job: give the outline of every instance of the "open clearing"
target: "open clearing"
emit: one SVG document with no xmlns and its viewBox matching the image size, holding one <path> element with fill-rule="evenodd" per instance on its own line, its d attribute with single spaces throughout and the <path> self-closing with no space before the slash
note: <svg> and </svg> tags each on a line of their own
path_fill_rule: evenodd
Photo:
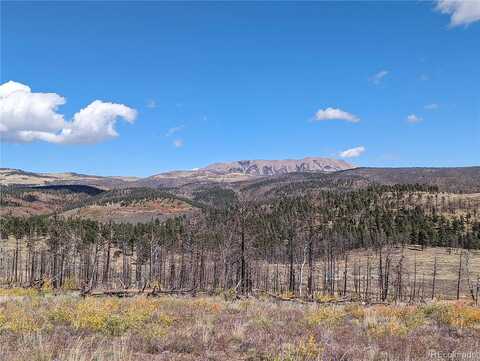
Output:
<svg viewBox="0 0 480 361">
<path fill-rule="evenodd" d="M 397 267 L 402 261 L 402 281 L 405 288 L 404 295 L 408 296 L 415 284 L 417 299 L 430 299 L 432 295 L 434 264 L 437 263 L 436 271 L 435 294 L 436 299 L 451 300 L 456 299 L 460 260 L 460 254 L 462 265 L 460 276 L 460 298 L 471 298 L 471 287 L 475 293 L 480 275 L 480 251 L 437 247 L 420 248 L 415 246 L 402 247 L 384 247 L 381 253 L 384 260 L 388 253 L 391 260 L 391 289 L 393 293 Z M 350 291 L 354 288 L 355 274 L 355 267 L 361 267 L 362 277 L 360 282 L 363 289 L 366 282 L 364 278 L 367 268 L 371 268 L 371 292 L 378 292 L 378 252 L 366 249 L 350 251 L 348 255 L 347 286 Z M 16 240 L 11 237 L 0 241 L 0 282 L 6 285 L 11 277 L 11 265 L 8 261 L 14 253 L 17 246 Z M 263 275 L 269 275 L 269 285 L 273 287 L 278 271 L 279 283 L 283 285 L 288 284 L 288 264 L 270 264 L 261 261 L 254 263 Z M 20 283 L 27 278 L 24 274 L 28 253 L 27 243 L 23 239 L 19 244 L 19 267 L 21 271 L 19 277 Z M 324 266 L 323 262 L 316 262 L 313 271 L 314 287 L 317 292 L 323 291 Z M 123 257 L 121 248 L 112 247 L 111 252 L 114 256 L 110 265 L 113 274 L 121 274 Z M 337 262 L 336 285 L 337 291 L 342 291 L 344 278 L 344 258 L 339 258 Z M 210 262 L 205 264 L 207 277 L 213 278 L 215 265 Z M 295 265 L 297 281 L 300 285 L 302 261 L 300 258 Z M 307 284 L 308 269 L 305 265 L 302 277 L 302 287 L 304 292 Z M 37 244 L 37 251 L 49 249 L 44 240 L 40 240 Z M 121 281 L 112 281 L 110 285 L 111 289 L 119 289 L 123 287 Z M 74 275 L 71 279 L 75 288 L 79 289 L 81 285 Z M 164 289 L 168 289 L 169 281 L 165 280 L 160 286 Z M 172 258 L 166 259 L 165 269 L 169 269 Z M 141 266 L 145 275 L 149 273 L 147 265 Z M 180 263 L 180 254 L 175 257 L 176 264 Z M 285 288 L 277 289 L 278 293 L 286 292 Z M 132 254 L 130 258 L 135 259 L 136 255 Z M 98 265 L 103 266 L 100 260 Z M 137 264 L 133 264 L 134 270 Z"/>
<path fill-rule="evenodd" d="M 74 361 L 113 360 L 117 361 L 186 360 L 263 360 L 268 361 L 321 360 L 432 360 L 433 353 L 440 353 L 452 360 L 461 360 L 462 355 L 478 355 L 480 339 L 480 309 L 464 302 L 427 304 L 414 306 L 402 305 L 378 305 L 366 306 L 358 304 L 336 305 L 273 301 L 266 297 L 229 300 L 227 295 L 193 298 L 170 297 L 150 298 L 139 296 L 128 298 L 89 297 L 83 298 L 69 294 L 51 296 L 49 289 L 38 293 L 34 290 L 11 289 L 0 291 L 0 349 L 3 361 L 16 361 L 49 360 Z"/>
</svg>

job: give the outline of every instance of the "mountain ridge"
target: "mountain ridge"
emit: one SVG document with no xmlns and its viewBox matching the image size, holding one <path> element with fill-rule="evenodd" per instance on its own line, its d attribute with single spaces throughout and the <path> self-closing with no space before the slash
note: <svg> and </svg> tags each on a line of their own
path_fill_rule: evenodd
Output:
<svg viewBox="0 0 480 361">
<path fill-rule="evenodd" d="M 180 192 L 190 193 L 198 189 L 217 185 L 226 188 L 239 189 L 249 184 L 289 184 L 293 185 L 307 182 L 316 187 L 321 184 L 333 187 L 337 184 L 355 184 L 359 186 L 369 184 L 382 184 L 386 185 L 401 184 L 425 184 L 439 187 L 442 191 L 474 193 L 480 192 L 480 166 L 460 167 L 395 167 L 390 168 L 370 167 L 355 167 L 341 161 L 329 160 L 334 163 L 318 163 L 318 159 L 311 157 L 306 160 L 295 160 L 271 161 L 255 160 L 219 163 L 214 163 L 202 168 L 191 170 L 166 172 L 143 178 L 123 177 L 109 177 L 82 175 L 74 173 L 36 173 L 14 169 L 0 168 L 0 185 L 9 186 L 80 185 L 89 185 L 105 190 L 121 188 L 134 188 L 143 187 L 152 188 L 175 189 Z M 344 167 L 348 169 L 338 169 L 334 167 Z M 328 164 L 332 168 L 325 168 Z"/>
<path fill-rule="evenodd" d="M 235 173 L 239 173 L 262 176 L 266 176 L 297 172 L 313 172 L 315 171 L 330 172 L 355 168 L 352 164 L 346 162 L 346 161 L 320 157 L 306 157 L 301 159 L 267 160 L 260 159 L 256 160 L 242 160 L 230 162 L 220 162 L 211 164 L 201 169 L 201 170 L 217 172 L 221 174 Z"/>
<path fill-rule="evenodd" d="M 29 185 L 66 184 L 88 184 L 105 188 L 109 188 L 125 186 L 142 186 L 160 182 L 166 185 L 196 181 L 197 182 L 230 182 L 250 179 L 254 177 L 271 176 L 296 172 L 332 172 L 355 168 L 354 166 L 342 160 L 319 157 L 308 157 L 301 159 L 269 160 L 242 160 L 230 162 L 213 163 L 201 168 L 190 170 L 176 170 L 158 173 L 144 178 L 133 177 L 88 175 L 72 172 L 50 173 L 25 171 L 20 169 L 8 168 L 0 168 L 0 185 Z"/>
</svg>

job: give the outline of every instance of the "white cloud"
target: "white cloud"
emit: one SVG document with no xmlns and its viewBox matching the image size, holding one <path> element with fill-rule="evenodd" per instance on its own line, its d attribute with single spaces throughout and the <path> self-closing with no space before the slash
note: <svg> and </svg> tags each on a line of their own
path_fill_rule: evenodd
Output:
<svg viewBox="0 0 480 361">
<path fill-rule="evenodd" d="M 480 20 L 480 0 L 438 0 L 436 7 L 436 9 L 444 14 L 448 14 L 451 15 L 450 24 L 452 27 L 462 25 L 467 25 L 473 22 Z"/>
<path fill-rule="evenodd" d="M 407 122 L 414 124 L 412 123 L 418 123 L 422 121 L 423 119 L 423 118 L 418 116 L 414 114 L 411 114 L 406 117 Z"/>
<path fill-rule="evenodd" d="M 357 147 L 343 151 L 339 153 L 340 157 L 345 158 L 350 158 L 357 157 L 364 153 L 366 149 L 365 148 L 364 146 L 361 146 Z"/>
<path fill-rule="evenodd" d="M 65 99 L 57 94 L 53 93 L 32 93 L 29 87 L 25 85 L 11 81 L 0 85 L 0 123 L 2 126 L 2 137 L 5 135 L 12 135 L 16 133 L 27 129 L 33 131 L 45 131 L 49 132 L 61 129 L 64 125 L 64 119 L 62 115 L 56 113 L 57 108 L 65 103 Z"/>
<path fill-rule="evenodd" d="M 431 78 L 426 74 L 421 74 L 419 77 L 420 80 L 423 81 L 427 81 Z"/>
<path fill-rule="evenodd" d="M 183 147 L 184 143 L 183 140 L 179 139 L 177 139 L 173 141 L 173 144 L 175 148 L 178 148 Z"/>
<path fill-rule="evenodd" d="M 11 142 L 30 142 L 38 140 L 54 143 L 72 144 L 95 143 L 119 136 L 114 127 L 118 118 L 124 118 L 128 123 L 133 123 L 137 115 L 136 111 L 128 106 L 96 100 L 75 114 L 71 121 L 66 121 L 63 115 L 57 112 L 58 107 L 66 103 L 65 98 L 55 93 L 40 93 L 32 92 L 28 86 L 12 81 L 0 85 L 0 136 L 3 140 Z"/>
<path fill-rule="evenodd" d="M 318 110 L 315 115 L 315 120 L 319 121 L 330 120 L 342 120 L 355 123 L 359 122 L 360 120 L 358 117 L 352 114 L 337 108 L 332 108 L 328 107 L 330 108 L 322 109 Z"/>
<path fill-rule="evenodd" d="M 435 103 L 430 103 L 432 104 L 428 104 L 424 106 L 424 109 L 429 110 L 434 110 L 438 109 L 439 105 Z"/>
<path fill-rule="evenodd" d="M 168 137 L 180 131 L 184 128 L 184 125 L 180 125 L 180 126 L 169 128 L 165 135 L 167 137 Z"/>
<path fill-rule="evenodd" d="M 385 76 L 389 74 L 389 71 L 387 70 L 382 70 L 370 77 L 370 81 L 375 84 L 377 85 L 380 84 L 380 83 Z"/>
</svg>

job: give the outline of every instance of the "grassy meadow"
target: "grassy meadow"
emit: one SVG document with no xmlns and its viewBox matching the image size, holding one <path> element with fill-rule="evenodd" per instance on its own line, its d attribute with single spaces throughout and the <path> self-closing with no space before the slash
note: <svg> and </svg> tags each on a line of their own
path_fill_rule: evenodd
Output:
<svg viewBox="0 0 480 361">
<path fill-rule="evenodd" d="M 413 305 L 365 305 L 356 303 L 340 304 L 276 300 L 266 295 L 255 298 L 230 299 L 228 294 L 200 297 L 153 297 L 137 296 L 128 298 L 106 297 L 80 297 L 72 293 L 54 294 L 47 287 L 40 291 L 27 289 L 0 289 L 0 360 L 5 361 L 55 361 L 214 360 L 304 361 L 313 360 L 462 360 L 467 356 L 478 361 L 480 345 L 480 309 L 463 300 L 453 302 L 442 301 Z"/>
</svg>

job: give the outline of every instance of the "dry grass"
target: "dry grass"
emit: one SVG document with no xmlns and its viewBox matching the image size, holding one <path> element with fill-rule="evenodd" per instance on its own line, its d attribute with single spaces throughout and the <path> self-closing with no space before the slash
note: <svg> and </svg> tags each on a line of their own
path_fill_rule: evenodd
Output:
<svg viewBox="0 0 480 361">
<path fill-rule="evenodd" d="M 424 299 L 431 299 L 433 273 L 435 258 L 437 262 L 436 287 L 435 297 L 439 299 L 456 299 L 456 293 L 460 253 L 462 253 L 462 264 L 460 297 L 470 297 L 467 275 L 469 275 L 471 283 L 475 287 L 477 279 L 480 275 L 480 251 L 438 247 L 427 247 L 422 251 L 412 246 L 403 247 L 383 247 L 383 259 L 389 253 L 391 261 L 391 285 L 396 279 L 395 269 L 401 258 L 403 265 L 403 274 L 402 278 L 405 289 L 405 295 L 409 294 L 414 283 L 414 271 L 416 263 L 416 277 L 417 299 L 423 294 Z M 372 290 L 376 293 L 378 284 L 378 254 L 370 249 L 359 249 L 350 252 L 348 256 L 348 271 L 347 282 L 349 291 L 353 289 L 354 275 L 354 264 L 362 267 L 362 277 L 364 276 L 369 262 L 372 272 Z M 26 243 L 23 239 L 19 244 L 20 254 L 20 279 L 25 279 L 24 266 L 28 252 Z M 0 254 L 3 252 L 12 254 L 16 247 L 16 241 L 12 236 L 7 239 L 0 241 Z M 315 263 L 313 278 L 317 287 L 320 291 L 324 269 L 323 262 Z M 266 268 L 269 267 L 270 283 L 271 287 L 274 282 L 276 264 L 270 264 L 260 261 L 257 266 L 263 269 L 263 273 L 267 273 Z M 288 285 L 288 265 L 279 264 L 279 284 Z M 341 290 L 343 286 L 343 260 L 339 258 L 337 277 L 337 289 Z M 119 274 L 122 268 L 122 257 L 114 257 L 111 267 Z M 48 249 L 43 238 L 36 245 L 36 251 Z M 66 288 L 75 288 L 79 284 L 72 278 Z M 121 254 L 121 248 L 112 247 L 111 254 Z M 303 279 L 303 289 L 305 290 L 307 281 L 306 270 Z M 214 264 L 210 262 L 205 266 L 213 272 Z M 301 264 L 297 264 L 297 284 L 299 280 L 300 268 Z M 135 260 L 136 256 L 134 252 L 130 259 Z M 288 298 L 292 296 L 285 293 L 283 297 Z M 468 257 L 468 271 L 467 273 L 466 258 Z M 180 257 L 178 254 L 175 261 L 179 262 Z M 6 282 L 6 280 L 0 277 L 0 281 Z M 319 294 L 320 298 L 325 297 Z M 167 260 L 167 270 L 169 265 Z"/>
<path fill-rule="evenodd" d="M 417 246 L 393 247 L 384 247 L 382 251 L 383 267 L 385 267 L 385 258 L 388 254 L 391 262 L 390 273 L 390 296 L 393 296 L 393 285 L 397 276 L 395 270 L 402 259 L 402 280 L 404 297 L 408 297 L 412 290 L 414 283 L 416 290 L 416 299 L 430 299 L 432 294 L 433 274 L 435 259 L 437 263 L 435 289 L 435 298 L 445 300 L 456 300 L 456 295 L 460 254 L 462 254 L 462 267 L 460 289 L 460 298 L 470 298 L 470 292 L 467 274 L 469 276 L 472 287 L 476 287 L 477 278 L 480 277 L 480 251 L 439 247 L 426 247 L 423 251 Z M 352 291 L 354 287 L 354 265 L 360 266 L 362 274 L 362 290 L 364 287 L 364 278 L 369 264 L 372 276 L 371 283 L 371 290 L 378 295 L 378 253 L 370 249 L 359 249 L 349 252 L 348 257 L 347 280 L 348 290 Z M 324 266 L 322 262 L 315 263 L 313 278 L 317 288 L 321 291 Z M 336 290 L 343 290 L 343 282 L 344 260 L 339 258 L 336 278 Z M 280 264 L 279 284 L 287 285 L 289 276 L 288 265 Z M 273 277 L 277 265 L 261 263 L 266 274 L 266 267 L 269 267 L 269 274 Z M 326 296 L 320 293 L 316 299 L 320 301 L 326 302 L 330 296 Z M 303 278 L 303 291 L 307 286 L 307 269 Z M 297 263 L 297 282 L 299 282 L 300 267 Z M 290 298 L 285 293 L 284 298 Z M 415 278 L 415 266 L 416 268 L 416 281 Z M 468 257 L 468 268 L 466 263 Z"/>
<path fill-rule="evenodd" d="M 54 360 L 69 361 L 198 360 L 238 360 L 289 361 L 304 360 L 430 360 L 430 351 L 451 355 L 455 352 L 459 361 L 462 354 L 476 353 L 480 345 L 480 309 L 465 302 L 440 302 L 423 305 L 387 305 L 366 306 L 358 304 L 339 305 L 300 304 L 293 302 L 273 302 L 266 300 L 251 299 L 229 302 L 222 297 L 184 298 L 165 297 L 161 298 L 148 298 L 140 296 L 126 299 L 108 298 L 80 298 L 70 294 L 55 296 L 45 293 L 11 290 L 4 290 L 0 299 L 0 360 L 5 361 L 17 361 Z"/>
<path fill-rule="evenodd" d="M 477 211 L 480 209 L 480 193 L 440 193 L 437 198 L 431 194 L 423 192 L 417 192 L 414 196 L 409 199 L 414 203 L 422 206 L 435 205 L 440 206 L 441 214 L 449 218 L 455 218 L 461 216 L 465 216 L 469 214 L 476 220 L 480 219 L 480 212 Z M 476 209 L 476 216 L 473 211 Z"/>
<path fill-rule="evenodd" d="M 480 274 L 480 252 L 477 250 L 465 250 L 444 248 L 440 247 L 434 248 L 425 248 L 422 252 L 406 246 L 404 249 L 396 248 L 384 249 L 384 258 L 389 252 L 393 265 L 397 265 L 403 256 L 403 283 L 408 288 L 412 286 L 414 281 L 414 272 L 416 264 L 416 287 L 420 289 L 423 281 L 424 298 L 429 298 L 431 294 L 434 264 L 436 259 L 437 264 L 436 285 L 436 297 L 443 299 L 455 299 L 456 293 L 460 255 L 462 252 L 462 262 L 461 285 L 460 294 L 469 298 L 469 288 L 467 280 L 467 274 L 466 259 L 468 255 L 468 273 L 474 285 Z M 378 265 L 378 258 L 369 250 L 359 250 L 352 253 L 349 263 L 351 267 L 356 262 L 362 265 L 363 269 L 366 270 L 366 260 L 370 259 L 374 275 L 377 271 Z M 349 275 L 352 276 L 354 269 L 349 269 Z"/>
<path fill-rule="evenodd" d="M 84 207 L 72 209 L 61 214 L 66 217 L 79 217 L 104 222 L 114 221 L 117 222 L 129 222 L 133 223 L 142 222 L 148 222 L 154 219 L 165 219 L 169 217 L 183 214 L 192 210 L 192 206 L 185 202 L 177 199 L 158 199 L 154 200 L 144 200 L 138 201 L 124 207 L 120 203 L 116 203 L 107 205 L 91 205 Z"/>
<path fill-rule="evenodd" d="M 18 217 L 27 217 L 35 215 L 46 215 L 62 209 L 66 203 L 79 201 L 82 197 L 82 195 L 73 193 L 71 194 L 57 194 L 52 192 L 30 191 L 28 195 L 35 197 L 35 201 L 27 201 L 15 195 L 5 193 L 1 194 L 5 201 L 14 203 L 17 206 L 2 206 L 0 209 L 0 216 L 5 216 L 10 215 Z"/>
</svg>

